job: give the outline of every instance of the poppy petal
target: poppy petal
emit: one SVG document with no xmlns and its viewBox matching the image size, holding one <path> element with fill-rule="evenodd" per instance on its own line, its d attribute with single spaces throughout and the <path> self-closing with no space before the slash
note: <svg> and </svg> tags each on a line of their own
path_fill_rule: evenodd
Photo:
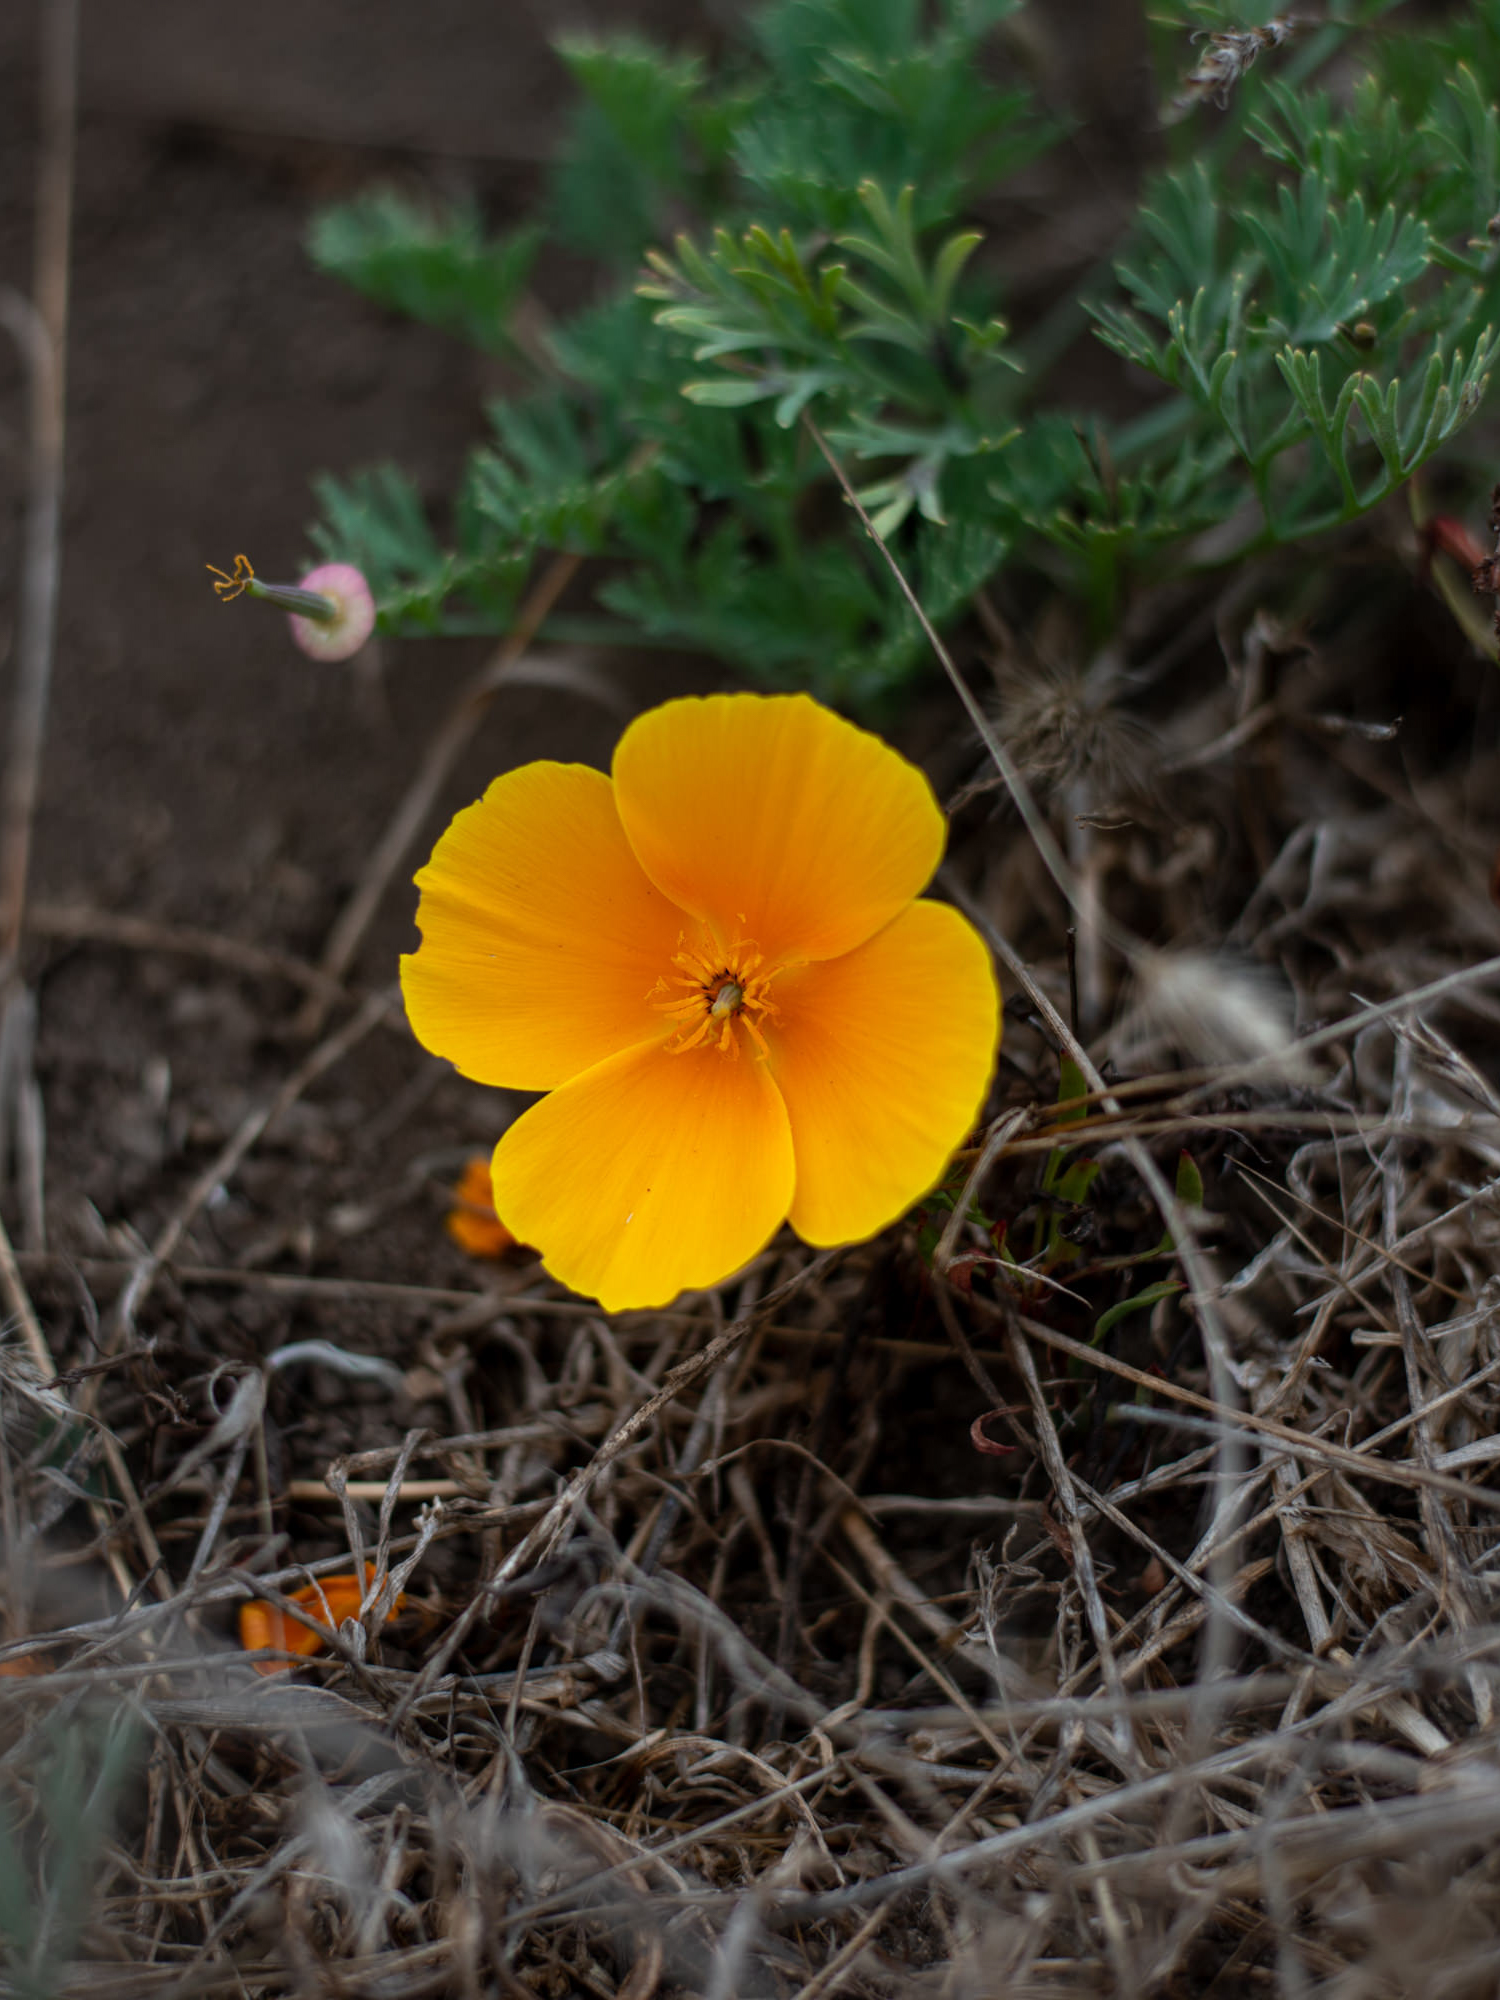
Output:
<svg viewBox="0 0 1500 2000">
<path fill-rule="evenodd" d="M 565 1084 L 521 1115 L 501 1140 L 493 1159 L 495 1205 L 517 1235 L 540 1250 L 547 1270 L 575 1291 L 597 1298 L 608 1311 L 667 1304 L 683 1290 L 715 1285 L 757 1254 L 784 1219 L 794 1191 L 794 1161 L 786 1110 L 765 1062 L 706 1046 L 674 1054 L 648 1042 L 614 1056 Z"/>
<path fill-rule="evenodd" d="M 766 1027 L 773 1073 L 787 1103 L 797 1164 L 797 1186 L 789 1220 L 806 1241 L 820 1246 L 864 1239 L 898 1216 L 934 1184 L 980 1112 L 999 1035 L 998 993 L 988 951 L 971 925 L 950 906 L 919 900 L 860 948 L 832 961 L 796 968 L 778 979 L 773 989 L 778 1018 Z"/>
<path fill-rule="evenodd" d="M 604 1058 L 672 1025 L 648 999 L 678 945 L 687 919 L 647 880 L 624 837 L 607 777 L 585 766 L 539 761 L 505 774 L 449 825 L 419 876 L 421 948 L 402 960 L 402 983 L 410 1024 L 420 1042 L 481 1083 L 531 1090 L 548 1090 Z"/>
<path fill-rule="evenodd" d="M 713 926 L 723 941 L 750 939 L 768 960 L 826 959 L 848 952 L 890 921 L 927 883 L 942 853 L 945 823 L 924 774 L 876 738 L 804 696 L 717 695 L 672 701 L 635 719 L 617 745 L 613 763 L 618 812 L 641 865 L 665 896 Z"/>
<path fill-rule="evenodd" d="M 473 1257 L 498 1260 L 516 1246 L 514 1236 L 494 1211 L 489 1158 L 475 1154 L 467 1162 L 460 1180 L 453 1192 L 452 1205 L 444 1222 L 448 1235 L 467 1254 Z"/>
</svg>

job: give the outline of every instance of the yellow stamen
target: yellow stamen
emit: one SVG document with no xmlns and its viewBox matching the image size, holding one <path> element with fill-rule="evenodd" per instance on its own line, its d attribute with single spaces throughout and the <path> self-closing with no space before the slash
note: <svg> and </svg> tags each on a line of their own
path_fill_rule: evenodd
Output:
<svg viewBox="0 0 1500 2000">
<path fill-rule="evenodd" d="M 761 1018 L 776 1019 L 777 1011 L 767 994 L 770 982 L 781 968 L 764 969 L 764 957 L 749 941 L 737 940 L 725 948 L 707 934 L 693 946 L 681 938 L 672 962 L 674 970 L 659 981 L 650 996 L 652 1003 L 678 1024 L 665 1045 L 668 1053 L 679 1054 L 708 1045 L 737 1059 L 740 1050 L 736 1027 L 743 1026 L 759 1058 L 770 1054 L 761 1026 Z"/>
<path fill-rule="evenodd" d="M 218 580 L 212 586 L 223 602 L 231 601 L 244 591 L 255 578 L 255 573 L 245 554 L 238 554 L 235 559 L 235 568 L 232 576 L 211 564 L 205 566 Z"/>
</svg>

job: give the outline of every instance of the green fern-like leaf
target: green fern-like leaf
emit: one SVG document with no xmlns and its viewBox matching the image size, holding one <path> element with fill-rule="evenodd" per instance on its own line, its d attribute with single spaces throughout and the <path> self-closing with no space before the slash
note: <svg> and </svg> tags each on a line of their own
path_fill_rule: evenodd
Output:
<svg viewBox="0 0 1500 2000">
<path fill-rule="evenodd" d="M 309 246 L 315 263 L 384 304 L 493 352 L 506 348 L 508 319 L 527 282 L 540 237 L 534 229 L 521 229 L 502 239 L 486 239 L 473 210 L 429 211 L 390 191 L 379 191 L 322 212 L 313 225 Z"/>
</svg>

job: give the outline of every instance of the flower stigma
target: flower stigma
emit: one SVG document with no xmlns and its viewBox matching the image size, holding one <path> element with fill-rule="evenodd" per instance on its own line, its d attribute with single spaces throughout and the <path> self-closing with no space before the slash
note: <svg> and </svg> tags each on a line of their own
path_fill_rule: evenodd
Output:
<svg viewBox="0 0 1500 2000">
<path fill-rule="evenodd" d="M 771 981 L 783 967 L 764 968 L 764 956 L 751 942 L 739 941 L 725 949 L 707 932 L 697 945 L 689 945 L 682 937 L 671 962 L 675 971 L 659 980 L 648 996 L 653 1004 L 678 1024 L 665 1045 L 666 1053 L 677 1054 L 706 1045 L 737 1058 L 741 1049 L 735 1026 L 743 1026 L 759 1060 L 770 1055 L 759 1020 L 777 1018 L 777 1009 L 767 993 Z"/>
</svg>

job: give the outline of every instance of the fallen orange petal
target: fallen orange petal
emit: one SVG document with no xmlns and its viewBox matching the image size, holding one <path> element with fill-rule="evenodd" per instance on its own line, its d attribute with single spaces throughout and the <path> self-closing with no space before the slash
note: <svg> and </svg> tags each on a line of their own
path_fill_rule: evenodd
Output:
<svg viewBox="0 0 1500 2000">
<path fill-rule="evenodd" d="M 264 1600 L 250 1600 L 241 1605 L 239 1613 L 239 1634 L 242 1647 L 248 1651 L 271 1649 L 306 1657 L 322 1650 L 324 1632 L 335 1630 L 344 1619 L 358 1615 L 366 1590 L 353 1573 L 332 1576 L 288 1594 L 288 1602 L 306 1610 L 322 1630 L 316 1630 L 283 1613 L 279 1607 Z M 289 1671 L 290 1662 L 262 1661 L 253 1663 L 256 1673 L 268 1675 Z M 404 1605 L 404 1594 L 398 1596 L 389 1616 L 394 1616 Z M 367 1569 L 367 1580 L 373 1580 L 373 1569 Z"/>
<path fill-rule="evenodd" d="M 51 1665 L 43 1656 L 36 1654 L 22 1654 L 0 1662 L 0 1677 L 27 1677 L 51 1672 Z"/>
<path fill-rule="evenodd" d="M 494 1207 L 490 1163 L 487 1157 L 475 1154 L 466 1164 L 461 1179 L 453 1191 L 453 1205 L 444 1223 L 449 1236 L 466 1253 L 475 1257 L 497 1260 L 516 1245 L 517 1239 L 497 1215 Z"/>
</svg>

